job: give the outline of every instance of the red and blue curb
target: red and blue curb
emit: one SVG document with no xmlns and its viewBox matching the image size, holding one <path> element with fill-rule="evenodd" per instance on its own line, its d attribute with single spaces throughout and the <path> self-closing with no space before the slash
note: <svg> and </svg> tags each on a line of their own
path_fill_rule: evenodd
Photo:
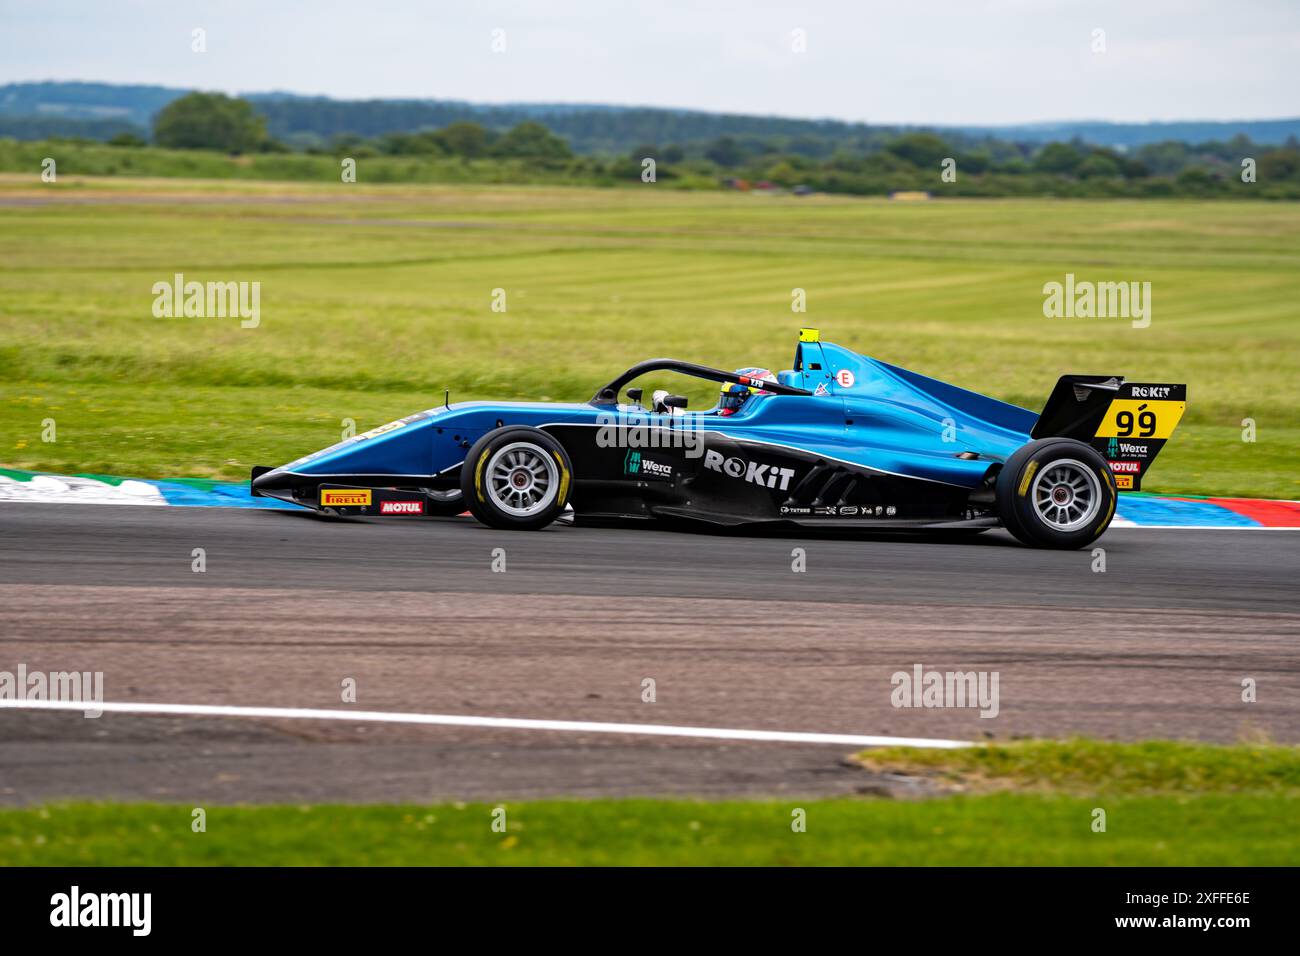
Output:
<svg viewBox="0 0 1300 956">
<path fill-rule="evenodd" d="M 1300 528 L 1300 501 L 1217 497 L 1169 496 L 1139 493 L 1120 493 L 1114 526 L 1213 528 Z"/>
</svg>

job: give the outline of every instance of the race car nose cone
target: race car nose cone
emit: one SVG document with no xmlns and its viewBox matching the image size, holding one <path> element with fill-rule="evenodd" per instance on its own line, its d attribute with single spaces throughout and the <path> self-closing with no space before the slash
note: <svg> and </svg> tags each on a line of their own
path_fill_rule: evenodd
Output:
<svg viewBox="0 0 1300 956">
<path fill-rule="evenodd" d="M 290 483 L 287 475 L 277 469 L 261 466 L 256 466 L 251 470 L 250 481 L 250 492 L 252 496 L 270 495 L 273 491 L 286 491 L 290 489 Z"/>
</svg>

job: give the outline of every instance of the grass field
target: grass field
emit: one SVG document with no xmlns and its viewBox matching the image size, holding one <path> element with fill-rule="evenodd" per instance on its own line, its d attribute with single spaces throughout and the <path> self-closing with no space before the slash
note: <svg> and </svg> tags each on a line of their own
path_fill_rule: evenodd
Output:
<svg viewBox="0 0 1300 956">
<path fill-rule="evenodd" d="M 604 800 L 442 805 L 206 807 L 206 832 L 194 833 L 191 805 L 75 804 L 0 811 L 0 865 L 749 865 L 1295 865 L 1300 862 L 1300 748 L 1153 743 L 1124 745 L 1071 741 L 1006 745 L 965 751 L 885 751 L 862 759 L 897 773 L 940 773 L 972 793 L 918 800 L 862 799 L 705 802 L 681 800 Z M 504 805 L 504 830 L 493 830 L 493 813 Z M 804 832 L 795 830 L 796 810 L 803 810 Z M 1104 810 L 1104 833 L 1094 828 Z"/>
<path fill-rule="evenodd" d="M 338 439 L 345 418 L 363 429 L 442 400 L 478 398 L 581 400 L 634 360 L 665 354 L 720 366 L 788 367 L 798 326 L 817 325 L 828 340 L 1036 409 L 1063 372 L 1115 372 L 1146 381 L 1189 383 L 1189 413 L 1144 485 L 1150 491 L 1298 497 L 1300 290 L 1300 208 L 1290 203 L 987 200 L 900 204 L 879 200 L 693 193 L 646 187 L 611 190 L 548 187 L 292 185 L 172 180 L 85 180 L 0 176 L 0 465 L 66 472 L 242 478 L 252 463 L 278 464 Z M 1151 327 L 1137 330 L 1125 319 L 1046 319 L 1042 287 L 1069 272 L 1081 280 L 1151 282 L 1153 307 Z M 261 282 L 261 325 L 243 330 L 234 318 L 155 319 L 151 287 L 179 272 L 188 279 Z M 807 314 L 790 311 L 795 288 L 807 290 Z M 493 289 L 505 289 L 506 313 L 492 312 Z M 1244 418 L 1256 422 L 1257 442 L 1241 441 Z M 46 418 L 55 420 L 57 442 L 41 440 Z"/>
</svg>

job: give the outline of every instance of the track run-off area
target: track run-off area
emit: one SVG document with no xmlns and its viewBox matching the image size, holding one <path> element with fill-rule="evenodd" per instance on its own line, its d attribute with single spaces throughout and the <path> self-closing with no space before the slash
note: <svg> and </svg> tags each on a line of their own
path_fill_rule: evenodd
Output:
<svg viewBox="0 0 1300 956">
<path fill-rule="evenodd" d="M 896 537 L 715 534 L 559 525 L 538 533 L 493 532 L 469 520 L 330 520 L 296 511 L 0 502 L 0 671 L 102 673 L 103 715 L 88 719 L 77 709 L 6 705 L 0 712 L 0 803 L 25 803 L 71 797 L 238 801 L 463 799 L 558 795 L 846 793 L 888 785 L 844 760 L 854 749 L 892 742 L 939 746 L 1031 736 L 1300 741 L 1300 615 L 1295 596 L 1300 540 L 1292 530 L 1115 527 L 1096 544 L 1104 553 L 1030 551 L 997 531 L 960 543 Z M 900 706 L 893 676 L 928 671 L 997 674 L 997 708 Z"/>
</svg>

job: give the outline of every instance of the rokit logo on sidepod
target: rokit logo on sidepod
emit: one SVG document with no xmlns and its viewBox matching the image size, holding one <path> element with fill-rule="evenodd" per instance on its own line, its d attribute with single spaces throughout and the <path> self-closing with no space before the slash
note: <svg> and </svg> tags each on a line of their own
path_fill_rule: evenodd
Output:
<svg viewBox="0 0 1300 956">
<path fill-rule="evenodd" d="M 740 478 L 760 486 L 782 490 L 788 490 L 790 481 L 795 473 L 794 469 L 753 462 L 734 457 L 725 457 L 717 451 L 707 450 L 704 459 L 704 467 L 727 475 L 734 478 Z"/>
</svg>

